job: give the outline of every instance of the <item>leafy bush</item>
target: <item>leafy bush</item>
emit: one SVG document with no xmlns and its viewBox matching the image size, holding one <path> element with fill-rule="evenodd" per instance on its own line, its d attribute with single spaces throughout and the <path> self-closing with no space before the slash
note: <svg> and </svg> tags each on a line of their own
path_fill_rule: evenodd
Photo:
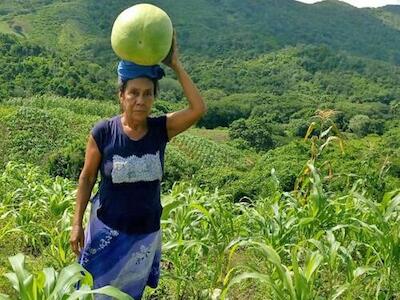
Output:
<svg viewBox="0 0 400 300">
<path fill-rule="evenodd" d="M 57 151 L 79 140 L 85 139 L 91 127 L 99 118 L 95 116 L 80 115 L 61 108 L 57 108 L 46 110 L 39 109 L 34 107 L 22 106 L 13 114 L 9 114 L 4 118 L 4 122 L 7 132 L 7 139 L 5 142 L 8 155 L 10 160 L 22 160 L 28 162 L 33 162 L 45 165 L 49 154 L 54 151 Z"/>
<path fill-rule="evenodd" d="M 54 176 L 60 176 L 74 180 L 78 180 L 84 164 L 85 156 L 85 143 L 82 141 L 76 141 L 63 148 L 48 156 L 47 167 L 48 171 L 50 175 Z"/>
<path fill-rule="evenodd" d="M 368 116 L 364 115 L 357 115 L 350 119 L 349 124 L 349 129 L 359 137 L 363 137 L 370 133 L 383 134 L 384 128 L 384 123 L 382 120 L 378 120 L 370 119 Z"/>
<path fill-rule="evenodd" d="M 284 143 L 281 137 L 285 137 L 286 135 L 283 129 L 278 125 L 270 123 L 268 116 L 263 118 L 250 118 L 246 120 L 242 119 L 236 121 L 232 123 L 229 129 L 229 136 L 233 139 L 241 138 L 247 142 L 250 146 L 259 151 L 266 151 L 281 145 Z"/>
<path fill-rule="evenodd" d="M 207 104 L 207 114 L 202 117 L 202 119 L 198 122 L 198 126 L 204 127 L 208 129 L 212 129 L 218 127 L 227 127 L 234 121 L 241 118 L 246 118 L 250 115 L 251 109 L 251 102 L 249 102 L 249 99 L 246 99 L 246 95 L 236 95 L 236 97 L 240 97 L 240 101 L 235 101 L 230 97 L 226 97 L 222 99 L 215 101 L 209 101 Z"/>
<path fill-rule="evenodd" d="M 187 180 L 191 179 L 192 175 L 195 174 L 199 167 L 198 163 L 194 160 L 189 159 L 182 151 L 179 151 L 177 147 L 172 145 L 168 145 L 166 149 L 165 156 L 165 162 L 163 184 L 163 190 L 168 191 L 173 185 L 176 181 Z"/>
<path fill-rule="evenodd" d="M 8 96 L 27 97 L 37 94 L 52 93 L 73 98 L 77 97 L 97 99 L 110 99 L 115 98 L 115 87 L 116 77 L 115 77 L 94 63 L 77 59 L 74 55 L 60 55 L 53 51 L 34 44 L 25 40 L 19 40 L 15 36 L 0 34 L 0 44 L 1 52 L 0 66 L 2 70 L 0 77 L 0 94 L 1 98 L 7 98 Z"/>
</svg>

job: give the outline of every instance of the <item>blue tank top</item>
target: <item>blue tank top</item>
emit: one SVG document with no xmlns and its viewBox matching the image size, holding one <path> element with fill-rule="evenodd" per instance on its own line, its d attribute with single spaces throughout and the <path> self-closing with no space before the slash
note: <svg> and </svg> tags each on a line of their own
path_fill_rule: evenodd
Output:
<svg viewBox="0 0 400 300">
<path fill-rule="evenodd" d="M 123 130 L 121 119 L 122 115 L 118 115 L 107 120 L 103 120 L 95 124 L 91 133 L 96 142 L 102 156 L 100 166 L 101 180 L 98 195 L 100 199 L 100 206 L 97 212 L 98 218 L 109 227 L 128 233 L 149 233 L 159 230 L 162 210 L 160 199 L 160 184 L 164 172 L 164 157 L 165 149 L 168 139 L 166 124 L 166 115 L 158 117 L 148 117 L 148 131 L 140 140 L 132 140 Z"/>
</svg>

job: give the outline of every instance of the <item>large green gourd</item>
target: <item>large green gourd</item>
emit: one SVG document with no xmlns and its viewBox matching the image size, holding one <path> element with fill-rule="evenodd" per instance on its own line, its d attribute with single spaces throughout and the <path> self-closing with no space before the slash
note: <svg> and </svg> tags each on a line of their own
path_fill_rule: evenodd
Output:
<svg viewBox="0 0 400 300">
<path fill-rule="evenodd" d="M 152 65 L 159 64 L 167 55 L 171 47 L 173 32 L 173 28 L 172 23 L 168 15 L 161 9 L 156 6 L 149 4 L 137 4 L 123 11 L 116 19 L 113 26 L 111 36 L 111 45 L 116 54 L 122 59 L 130 61 L 140 65 Z"/>
</svg>

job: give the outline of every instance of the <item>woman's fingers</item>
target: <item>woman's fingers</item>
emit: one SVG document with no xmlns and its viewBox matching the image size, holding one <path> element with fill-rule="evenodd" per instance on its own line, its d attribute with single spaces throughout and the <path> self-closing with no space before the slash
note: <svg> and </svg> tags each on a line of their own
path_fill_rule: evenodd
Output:
<svg viewBox="0 0 400 300">
<path fill-rule="evenodd" d="M 83 228 L 73 228 L 71 232 L 71 236 L 70 241 L 71 248 L 75 255 L 79 257 L 80 253 L 84 246 L 84 235 Z"/>
<path fill-rule="evenodd" d="M 168 66 L 172 67 L 176 63 L 178 55 L 177 42 L 176 31 L 177 30 L 173 29 L 173 36 L 170 50 L 168 54 L 164 60 L 162 62 Z"/>
<path fill-rule="evenodd" d="M 75 241 L 71 240 L 70 242 L 71 248 L 75 255 L 78 256 L 79 256 L 80 253 L 78 249 L 78 242 L 74 240 Z"/>
<path fill-rule="evenodd" d="M 80 235 L 80 250 L 81 252 L 84 248 L 84 235 L 83 231 Z"/>
</svg>

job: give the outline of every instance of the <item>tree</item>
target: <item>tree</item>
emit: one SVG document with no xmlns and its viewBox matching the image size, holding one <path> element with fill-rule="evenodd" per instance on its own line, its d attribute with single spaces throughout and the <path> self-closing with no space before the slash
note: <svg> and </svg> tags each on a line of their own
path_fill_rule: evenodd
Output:
<svg viewBox="0 0 400 300">
<path fill-rule="evenodd" d="M 265 151 L 273 148 L 277 146 L 279 142 L 278 137 L 284 135 L 283 130 L 278 127 L 268 123 L 268 119 L 264 118 L 251 118 L 246 120 L 244 119 L 240 119 L 232 123 L 229 129 L 229 136 L 234 139 L 242 139 L 246 141 L 250 146 L 260 151 Z"/>
<path fill-rule="evenodd" d="M 364 115 L 355 115 L 354 117 L 350 119 L 349 125 L 349 129 L 358 136 L 361 137 L 366 136 L 369 132 L 369 128 L 371 123 L 371 119 L 368 116 Z"/>
</svg>

